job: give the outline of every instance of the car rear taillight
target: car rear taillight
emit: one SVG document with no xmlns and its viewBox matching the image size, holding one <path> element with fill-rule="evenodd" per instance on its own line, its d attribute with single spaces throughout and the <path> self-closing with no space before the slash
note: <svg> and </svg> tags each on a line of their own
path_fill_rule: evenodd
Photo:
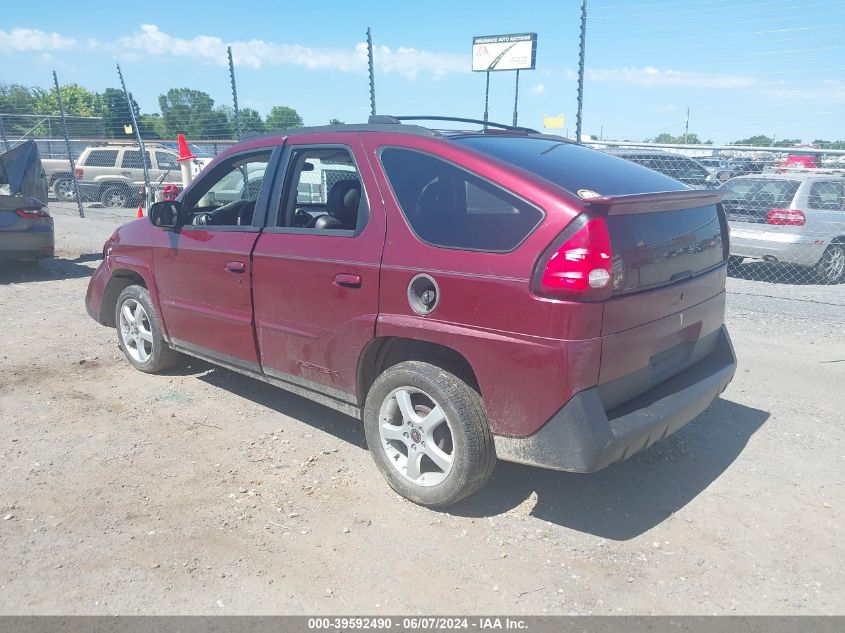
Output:
<svg viewBox="0 0 845 633">
<path fill-rule="evenodd" d="M 84 174 L 84 170 L 80 167 L 76 167 L 74 171 L 77 179 L 82 179 Z"/>
<path fill-rule="evenodd" d="M 766 223 L 772 225 L 779 225 L 802 226 L 806 224 L 806 218 L 803 212 L 799 210 L 775 208 L 769 211 L 766 217 Z"/>
<path fill-rule="evenodd" d="M 49 217 L 49 214 L 45 206 L 40 209 L 35 210 L 29 209 L 19 209 L 15 211 L 18 216 L 25 219 L 32 219 L 45 217 Z"/>
<path fill-rule="evenodd" d="M 540 294 L 557 297 L 587 300 L 603 299 L 611 295 L 613 278 L 611 243 L 606 222 L 603 217 L 596 217 L 589 220 L 572 235 L 564 238 L 563 244 L 553 246 L 541 259 L 535 275 L 534 288 Z"/>
</svg>

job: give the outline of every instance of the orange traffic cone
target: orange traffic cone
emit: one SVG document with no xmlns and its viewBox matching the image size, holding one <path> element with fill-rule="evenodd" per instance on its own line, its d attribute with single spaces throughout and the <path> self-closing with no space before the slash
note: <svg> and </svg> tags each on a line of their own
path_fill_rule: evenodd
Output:
<svg viewBox="0 0 845 633">
<path fill-rule="evenodd" d="M 177 140 L 178 150 L 179 156 L 177 160 L 179 162 L 190 160 L 196 158 L 191 152 L 185 139 L 184 135 L 181 133 L 177 133 Z"/>
<path fill-rule="evenodd" d="M 140 218 L 144 217 L 143 209 L 143 205 L 139 205 L 136 215 L 136 218 Z"/>
</svg>

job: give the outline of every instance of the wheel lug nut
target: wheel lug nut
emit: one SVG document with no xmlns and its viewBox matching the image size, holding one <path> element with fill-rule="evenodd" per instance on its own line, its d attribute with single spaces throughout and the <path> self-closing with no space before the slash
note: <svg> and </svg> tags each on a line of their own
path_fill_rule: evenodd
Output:
<svg viewBox="0 0 845 633">
<path fill-rule="evenodd" d="M 407 437 L 405 438 L 409 437 L 409 435 L 406 431 L 404 434 L 403 432 L 404 437 Z"/>
</svg>

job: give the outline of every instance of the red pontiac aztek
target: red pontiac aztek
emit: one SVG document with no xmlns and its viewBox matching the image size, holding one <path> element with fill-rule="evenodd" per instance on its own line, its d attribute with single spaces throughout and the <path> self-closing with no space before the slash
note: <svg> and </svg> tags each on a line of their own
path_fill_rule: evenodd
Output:
<svg viewBox="0 0 845 633">
<path fill-rule="evenodd" d="M 717 192 L 691 190 L 677 181 L 629 161 L 529 129 L 487 124 L 474 131 L 435 130 L 400 122 L 421 117 L 376 117 L 367 124 L 305 128 L 241 142 L 215 158 L 175 201 L 153 204 L 148 217 L 120 227 L 104 245 L 104 258 L 88 286 L 87 311 L 98 323 L 117 328 L 119 341 L 131 365 L 144 372 L 161 372 L 183 352 L 281 387 L 363 419 L 367 442 L 379 470 L 395 490 L 418 504 L 448 506 L 482 487 L 498 458 L 572 472 L 592 472 L 626 458 L 674 432 L 706 409 L 732 379 L 737 362 L 723 321 L 729 232 Z"/>
</svg>

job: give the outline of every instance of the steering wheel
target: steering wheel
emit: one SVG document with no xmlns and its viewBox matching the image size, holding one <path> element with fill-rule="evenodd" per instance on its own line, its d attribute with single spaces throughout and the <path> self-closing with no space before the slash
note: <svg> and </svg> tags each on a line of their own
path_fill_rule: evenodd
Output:
<svg viewBox="0 0 845 633">
<path fill-rule="evenodd" d="M 210 225 L 213 223 L 211 213 L 204 212 L 196 215 L 193 219 L 193 225 L 204 226 Z"/>
<path fill-rule="evenodd" d="M 298 208 L 295 212 L 293 218 L 293 225 L 296 227 L 304 228 L 308 226 L 309 222 L 313 219 L 309 213 L 302 208 Z"/>
</svg>

